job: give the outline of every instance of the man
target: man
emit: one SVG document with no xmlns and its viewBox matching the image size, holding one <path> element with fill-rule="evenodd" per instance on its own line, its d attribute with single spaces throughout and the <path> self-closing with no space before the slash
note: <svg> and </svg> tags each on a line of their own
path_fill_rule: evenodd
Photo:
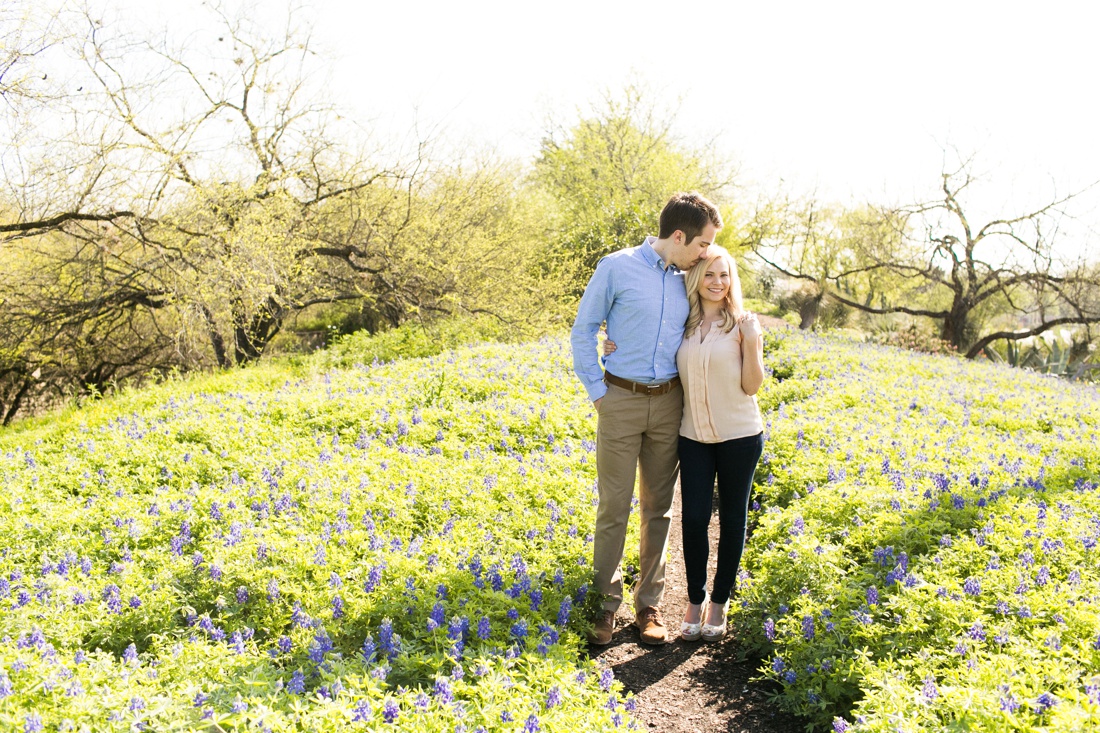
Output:
<svg viewBox="0 0 1100 733">
<path fill-rule="evenodd" d="M 676 367 L 676 353 L 681 341 L 689 309 L 683 273 L 705 256 L 723 222 L 715 206 L 695 192 L 674 194 L 661 212 L 658 237 L 649 236 L 641 245 L 620 250 L 602 258 L 585 290 L 571 334 L 574 367 L 598 413 L 597 460 L 599 499 L 594 538 L 595 587 L 603 596 L 603 610 L 588 641 L 603 646 L 611 642 L 616 611 L 623 600 L 621 564 L 636 475 L 640 467 L 639 500 L 641 515 L 640 568 L 634 595 L 635 623 L 645 644 L 664 644 L 668 636 L 659 608 L 664 588 L 665 558 L 678 462 L 677 445 L 684 398 Z M 604 322 L 618 349 L 605 360 L 606 374 L 601 370 L 597 350 L 597 333 Z"/>
</svg>

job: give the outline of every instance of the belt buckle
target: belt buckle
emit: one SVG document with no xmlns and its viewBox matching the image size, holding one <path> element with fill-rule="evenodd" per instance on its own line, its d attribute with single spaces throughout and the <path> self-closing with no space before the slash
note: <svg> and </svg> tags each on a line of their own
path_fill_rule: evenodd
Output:
<svg viewBox="0 0 1100 733">
<path fill-rule="evenodd" d="M 653 396 L 661 394 L 660 389 L 665 385 L 661 384 L 655 385 L 646 385 L 646 396 Z"/>
</svg>

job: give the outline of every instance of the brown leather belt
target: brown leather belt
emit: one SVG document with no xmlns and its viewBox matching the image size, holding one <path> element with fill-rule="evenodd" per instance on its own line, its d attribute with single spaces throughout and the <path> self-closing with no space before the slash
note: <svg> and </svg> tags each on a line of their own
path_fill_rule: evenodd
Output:
<svg viewBox="0 0 1100 733">
<path fill-rule="evenodd" d="M 667 393 L 680 384 L 680 378 L 677 376 L 666 382 L 658 384 L 645 384 L 634 382 L 615 376 L 609 372 L 605 372 L 604 378 L 607 383 L 617 386 L 630 391 L 635 394 L 641 394 L 649 397 L 662 395 Z"/>
</svg>

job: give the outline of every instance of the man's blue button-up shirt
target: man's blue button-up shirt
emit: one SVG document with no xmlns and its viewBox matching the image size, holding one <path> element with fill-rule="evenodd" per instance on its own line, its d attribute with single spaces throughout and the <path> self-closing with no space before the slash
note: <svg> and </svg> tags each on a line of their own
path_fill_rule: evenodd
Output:
<svg viewBox="0 0 1100 733">
<path fill-rule="evenodd" d="M 608 336 L 617 344 L 617 350 L 604 361 L 607 371 L 619 377 L 641 383 L 662 383 L 677 376 L 676 354 L 681 342 L 689 310 L 684 281 L 684 272 L 673 266 L 667 267 L 652 247 L 655 237 L 650 236 L 640 246 L 619 250 L 601 259 L 582 297 L 571 335 L 574 368 L 592 401 L 602 398 L 607 390 L 597 350 L 597 333 L 606 320 Z"/>
</svg>

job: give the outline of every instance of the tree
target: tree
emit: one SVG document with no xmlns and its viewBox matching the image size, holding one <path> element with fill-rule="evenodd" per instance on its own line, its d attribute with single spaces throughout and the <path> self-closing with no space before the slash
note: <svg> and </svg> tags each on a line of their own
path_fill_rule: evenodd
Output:
<svg viewBox="0 0 1100 733">
<path fill-rule="evenodd" d="M 316 281 L 312 244 L 302 238 L 323 202 L 403 176 L 396 168 L 370 164 L 338 143 L 338 136 L 330 132 L 335 110 L 312 93 L 309 83 L 314 55 L 306 28 L 291 17 L 283 34 L 269 35 L 242 15 L 234 16 L 214 7 L 217 24 L 176 47 L 170 37 L 149 41 L 118 32 L 86 12 L 79 17 L 84 32 L 70 35 L 70 47 L 85 69 L 74 91 L 37 107 L 41 136 L 24 135 L 4 152 L 25 175 L 8 181 L 16 211 L 0 227 L 9 244 L 56 232 L 93 248 L 76 248 L 77 257 L 90 252 L 107 261 L 100 284 L 109 290 L 113 281 L 123 289 L 100 294 L 96 307 L 175 308 L 178 336 L 205 333 L 217 364 L 227 366 L 257 359 L 290 312 L 320 301 L 359 296 L 359 292 L 338 293 Z M 73 251 L 50 237 L 40 256 L 69 263 Z M 80 119 L 77 128 L 62 131 L 61 118 Z"/>
<path fill-rule="evenodd" d="M 656 233 L 657 216 L 670 195 L 676 191 L 697 190 L 712 197 L 730 181 L 719 177 L 722 166 L 704 159 L 706 153 L 691 150 L 678 143 L 672 135 L 671 116 L 654 107 L 649 100 L 654 96 L 647 90 L 632 84 L 619 96 L 605 95 L 600 106 L 594 106 L 578 123 L 567 129 L 555 126 L 544 136 L 534 170 L 534 179 L 558 205 L 557 241 L 563 253 L 577 259 L 579 279 L 575 286 L 580 291 L 600 258 L 621 247 L 638 245 L 647 235 Z"/>
<path fill-rule="evenodd" d="M 149 40 L 85 12 L 66 19 L 67 74 L 52 95 L 19 94 L 5 121 L 19 132 L 0 143 L 6 195 L 0 196 L 0 263 L 12 265 L 0 273 L 0 315 L 11 327 L 0 340 L 0 408 L 9 416 L 46 395 L 80 390 L 102 391 L 113 381 L 154 369 L 239 366 L 259 358 L 292 315 L 336 303 L 358 303 L 375 329 L 449 313 L 489 313 L 508 323 L 546 313 L 557 286 L 555 267 L 546 267 L 542 248 L 551 246 L 543 215 L 525 201 L 518 171 L 494 160 L 436 161 L 427 140 L 391 155 L 368 149 L 360 133 L 344 123 L 313 82 L 320 70 L 305 26 L 292 17 L 276 35 L 215 6 L 215 23 L 200 28 L 179 45 L 171 34 Z M 30 77 L 55 71 L 44 56 L 20 55 Z"/>
<path fill-rule="evenodd" d="M 754 251 L 776 270 L 796 280 L 814 283 L 821 295 L 867 313 L 884 314 L 900 313 L 932 319 L 939 323 L 940 337 L 968 358 L 974 358 L 995 341 L 1023 339 L 1066 324 L 1092 324 L 1100 322 L 1095 295 L 1100 282 L 1084 258 L 1068 262 L 1059 260 L 1056 244 L 1061 220 L 1083 191 L 1060 197 L 1020 215 L 994 218 L 981 225 L 971 221 L 965 194 L 976 181 L 969 173 L 970 160 L 959 169 L 942 175 L 941 195 L 933 201 L 911 206 L 866 209 L 844 222 L 823 247 L 805 232 L 816 224 L 806 215 L 803 233 L 761 226 L 751 241 Z"/>
</svg>

